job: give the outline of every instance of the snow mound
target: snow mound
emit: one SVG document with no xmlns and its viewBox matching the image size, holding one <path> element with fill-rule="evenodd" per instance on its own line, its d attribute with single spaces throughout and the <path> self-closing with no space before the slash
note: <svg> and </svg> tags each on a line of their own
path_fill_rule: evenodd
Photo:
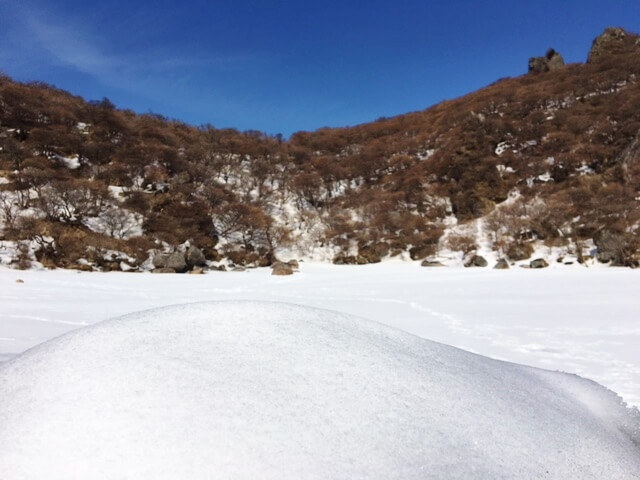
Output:
<svg viewBox="0 0 640 480">
<path fill-rule="evenodd" d="M 41 345 L 0 366 L 0 476 L 4 479 L 180 479 L 302 479 L 548 478 L 567 479 L 636 478 L 640 472 L 639 421 L 636 410 L 627 409 L 613 392 L 580 377 L 497 361 L 423 339 L 375 323 L 333 312 L 284 304 L 253 302 L 213 302 L 170 307 L 128 315 L 75 331 Z"/>
</svg>

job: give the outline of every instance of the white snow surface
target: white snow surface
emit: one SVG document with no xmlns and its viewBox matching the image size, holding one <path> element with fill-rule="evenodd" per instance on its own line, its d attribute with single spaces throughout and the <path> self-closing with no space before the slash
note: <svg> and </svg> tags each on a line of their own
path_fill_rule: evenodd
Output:
<svg viewBox="0 0 640 480">
<path fill-rule="evenodd" d="M 594 380 L 621 395 L 628 404 L 640 406 L 640 302 L 640 271 L 622 268 L 568 266 L 552 262 L 549 268 L 538 270 L 515 268 L 505 271 L 477 268 L 424 268 L 415 263 L 390 260 L 377 265 L 343 266 L 301 262 L 299 273 L 288 277 L 271 276 L 269 268 L 235 272 L 213 272 L 203 275 L 108 273 L 91 273 L 62 270 L 19 271 L 0 266 L 0 361 L 6 360 L 36 345 L 68 331 L 112 317 L 140 310 L 181 303 L 217 300 L 257 300 L 286 302 L 331 309 L 372 319 L 423 337 L 498 359 L 577 374 Z"/>
<path fill-rule="evenodd" d="M 626 409 L 614 393 L 583 378 L 494 360 L 420 338 L 383 325 L 336 312 L 286 304 L 258 302 L 209 302 L 168 307 L 132 314 L 75 331 L 41 345 L 0 366 L 0 470 L 3 479 L 209 479 L 324 479 L 371 478 L 382 479 L 471 478 L 632 479 L 640 472 L 640 419 L 637 410 Z"/>
</svg>

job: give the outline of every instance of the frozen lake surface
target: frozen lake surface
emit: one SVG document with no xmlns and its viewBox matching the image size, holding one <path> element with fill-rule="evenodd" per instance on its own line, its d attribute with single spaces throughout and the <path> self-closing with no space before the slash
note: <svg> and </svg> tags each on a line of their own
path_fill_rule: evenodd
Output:
<svg viewBox="0 0 640 480">
<path fill-rule="evenodd" d="M 68 331 L 112 317 L 144 309 L 189 302 L 238 299 L 276 301 L 326 308 L 375 320 L 423 337 L 491 357 L 543 368 L 574 373 L 594 380 L 621 395 L 628 404 L 640 405 L 640 272 L 628 269 L 555 266 L 541 270 L 512 269 L 507 271 L 454 268 L 421 268 L 417 264 L 392 261 L 376 265 L 348 266 L 302 263 L 300 272 L 288 277 L 271 277 L 269 269 L 257 269 L 244 272 L 215 272 L 204 275 L 167 275 L 112 273 L 80 273 L 73 271 L 18 271 L 0 268 L 0 360 L 6 360 L 25 350 Z"/>
</svg>

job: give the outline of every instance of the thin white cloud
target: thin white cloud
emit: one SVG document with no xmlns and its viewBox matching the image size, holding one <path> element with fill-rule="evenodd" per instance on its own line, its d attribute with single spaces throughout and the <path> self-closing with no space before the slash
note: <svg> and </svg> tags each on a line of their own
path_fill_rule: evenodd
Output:
<svg viewBox="0 0 640 480">
<path fill-rule="evenodd" d="M 243 112 L 242 117 L 251 118 L 261 113 L 252 92 L 234 90 L 234 82 L 220 83 L 217 79 L 234 77 L 240 71 L 254 71 L 277 60 L 278 56 L 263 53 L 228 54 L 205 51 L 180 51 L 178 45 L 156 45 L 124 50 L 121 42 L 115 42 L 109 36 L 114 34 L 71 12 L 59 13 L 54 6 L 35 0 L 8 3 L 0 0 L 0 18 L 7 21 L 7 29 L 0 29 L 0 68 L 6 64 L 12 69 L 6 73 L 31 80 L 49 81 L 42 73 L 52 67 L 62 67 L 82 73 L 105 87 L 94 96 L 117 95 L 113 89 L 136 99 L 133 104 L 118 104 L 124 108 L 134 108 L 140 111 L 163 109 L 204 121 L 241 123 L 238 112 Z M 136 37 L 144 39 L 146 33 L 138 31 Z"/>
<path fill-rule="evenodd" d="M 32 14 L 25 18 L 28 33 L 41 49 L 49 53 L 55 62 L 74 67 L 84 73 L 95 75 L 101 75 L 115 70 L 123 66 L 123 59 L 106 54 L 88 39 L 89 35 L 83 34 L 77 26 L 64 25 L 50 18 L 39 18 Z"/>
</svg>

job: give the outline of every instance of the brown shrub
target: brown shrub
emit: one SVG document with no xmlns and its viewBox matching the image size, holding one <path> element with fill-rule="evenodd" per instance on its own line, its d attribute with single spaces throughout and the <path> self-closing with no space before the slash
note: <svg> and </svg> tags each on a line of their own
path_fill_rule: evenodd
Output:
<svg viewBox="0 0 640 480">
<path fill-rule="evenodd" d="M 458 252 L 463 252 L 465 255 L 477 250 L 478 245 L 477 244 L 475 235 L 469 233 L 464 232 L 460 233 L 455 233 L 449 234 L 446 238 L 445 247 L 453 251 Z"/>
</svg>

